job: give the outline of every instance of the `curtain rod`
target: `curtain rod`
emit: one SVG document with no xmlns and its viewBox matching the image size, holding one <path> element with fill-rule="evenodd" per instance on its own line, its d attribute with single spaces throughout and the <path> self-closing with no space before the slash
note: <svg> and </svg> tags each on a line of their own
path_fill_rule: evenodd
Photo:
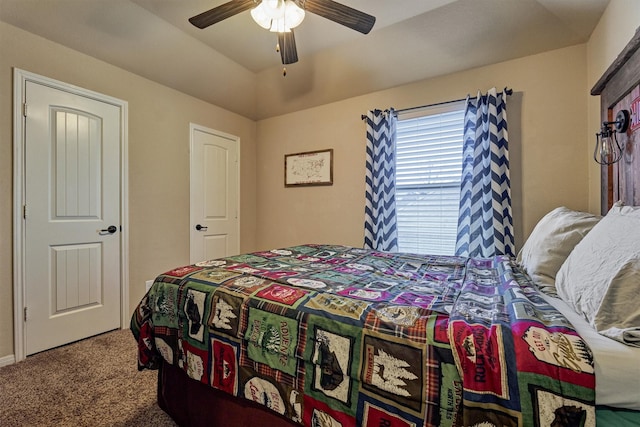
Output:
<svg viewBox="0 0 640 427">
<path fill-rule="evenodd" d="M 438 106 L 458 102 L 464 101 L 468 98 L 464 98 L 436 103 L 413 107 L 397 110 L 394 111 L 397 113 L 401 113 L 421 109 L 425 108 Z M 513 94 L 513 89 L 505 87 L 503 91 L 509 96 Z M 363 120 L 368 116 L 362 115 L 360 120 Z"/>
</svg>

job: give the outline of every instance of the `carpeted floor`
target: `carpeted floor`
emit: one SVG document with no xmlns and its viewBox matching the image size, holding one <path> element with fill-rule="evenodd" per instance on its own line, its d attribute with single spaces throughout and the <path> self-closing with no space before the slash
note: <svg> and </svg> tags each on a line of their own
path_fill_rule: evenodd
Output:
<svg viewBox="0 0 640 427">
<path fill-rule="evenodd" d="M 138 371 L 136 364 L 136 342 L 129 330 L 118 330 L 34 355 L 19 363 L 0 368 L 0 427 L 46 426 L 177 426 L 156 404 L 156 387 L 157 371 Z"/>
</svg>

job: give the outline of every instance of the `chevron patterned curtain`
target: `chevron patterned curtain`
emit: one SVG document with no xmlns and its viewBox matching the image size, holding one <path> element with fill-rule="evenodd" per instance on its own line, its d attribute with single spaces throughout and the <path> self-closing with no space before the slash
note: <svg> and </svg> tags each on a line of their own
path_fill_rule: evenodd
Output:
<svg viewBox="0 0 640 427">
<path fill-rule="evenodd" d="M 461 183 L 460 206 L 456 248 L 456 256 L 489 257 L 496 255 L 514 255 L 514 250 L 509 165 L 506 101 L 507 93 L 497 93 L 494 87 L 485 95 L 480 94 L 474 99 L 468 98 L 465 115 L 462 181 Z"/>
<path fill-rule="evenodd" d="M 364 248 L 385 251 L 398 251 L 396 217 L 395 188 L 395 179 L 396 157 L 395 149 L 396 143 L 396 115 L 394 109 L 385 111 L 375 110 L 368 112 L 366 119 L 366 182 L 365 227 Z"/>
</svg>

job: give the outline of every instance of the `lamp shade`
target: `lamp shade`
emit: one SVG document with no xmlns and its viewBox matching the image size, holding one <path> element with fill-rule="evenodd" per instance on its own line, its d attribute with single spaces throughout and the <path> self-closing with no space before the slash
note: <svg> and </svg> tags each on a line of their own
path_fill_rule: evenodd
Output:
<svg viewBox="0 0 640 427">
<path fill-rule="evenodd" d="M 285 5 L 285 11 L 284 18 L 286 26 L 290 29 L 299 26 L 302 22 L 305 16 L 305 11 L 297 5 L 294 1 L 286 0 Z"/>
<path fill-rule="evenodd" d="M 258 5 L 258 6 L 251 10 L 251 15 L 254 21 L 261 27 L 266 29 L 270 29 L 272 19 L 268 16 L 266 14 L 263 9 L 263 3 Z"/>
</svg>

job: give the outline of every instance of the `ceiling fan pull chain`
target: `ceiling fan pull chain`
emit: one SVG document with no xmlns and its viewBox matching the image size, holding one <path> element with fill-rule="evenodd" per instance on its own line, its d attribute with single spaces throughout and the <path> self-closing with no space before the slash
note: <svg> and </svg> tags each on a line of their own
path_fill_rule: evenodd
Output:
<svg viewBox="0 0 640 427">
<path fill-rule="evenodd" d="M 287 73 L 286 66 L 285 67 L 283 63 L 283 77 L 286 77 Z M 277 46 L 278 48 L 278 52 L 280 52 L 280 38 L 278 38 Z M 282 40 L 283 42 L 285 50 L 287 48 L 286 44 L 286 38 L 283 38 Z"/>
</svg>

